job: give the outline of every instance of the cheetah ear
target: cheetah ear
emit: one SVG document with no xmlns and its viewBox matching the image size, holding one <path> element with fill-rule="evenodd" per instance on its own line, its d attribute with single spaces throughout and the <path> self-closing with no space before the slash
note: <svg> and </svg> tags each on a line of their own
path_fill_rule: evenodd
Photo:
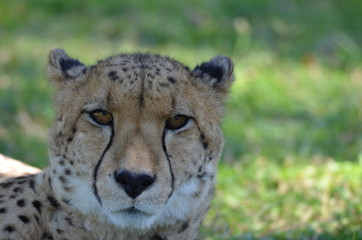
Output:
<svg viewBox="0 0 362 240">
<path fill-rule="evenodd" d="M 218 91 L 223 94 L 226 94 L 231 85 L 234 80 L 233 73 L 233 64 L 230 58 L 223 56 L 217 56 L 208 61 L 196 66 L 192 72 L 194 76 L 201 79 L 205 83 L 214 87 Z"/>
<path fill-rule="evenodd" d="M 54 81 L 60 81 L 68 79 L 74 79 L 84 75 L 87 69 L 85 65 L 79 61 L 68 56 L 64 50 L 62 49 L 54 49 L 49 52 L 48 66 L 48 77 Z"/>
</svg>

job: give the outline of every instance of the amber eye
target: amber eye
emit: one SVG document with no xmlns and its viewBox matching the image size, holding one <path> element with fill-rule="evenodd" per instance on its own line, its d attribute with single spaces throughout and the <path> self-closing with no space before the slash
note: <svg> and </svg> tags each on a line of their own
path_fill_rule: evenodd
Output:
<svg viewBox="0 0 362 240">
<path fill-rule="evenodd" d="M 90 117 L 96 122 L 102 125 L 108 125 L 112 123 L 113 119 L 113 118 L 112 114 L 106 111 L 97 109 L 99 110 L 95 110 L 91 112 L 90 113 Z"/>
<path fill-rule="evenodd" d="M 182 115 L 177 115 L 173 117 L 167 119 L 166 124 L 166 128 L 172 130 L 180 129 L 181 128 L 187 124 L 190 117 Z"/>
</svg>

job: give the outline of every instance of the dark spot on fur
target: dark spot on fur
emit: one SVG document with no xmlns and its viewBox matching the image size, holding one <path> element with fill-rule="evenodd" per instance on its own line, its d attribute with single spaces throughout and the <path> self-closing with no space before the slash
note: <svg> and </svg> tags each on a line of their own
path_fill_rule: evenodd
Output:
<svg viewBox="0 0 362 240">
<path fill-rule="evenodd" d="M 125 72 L 127 72 L 129 70 L 125 67 L 124 67 L 121 69 Z"/>
<path fill-rule="evenodd" d="M 71 175 L 71 171 L 68 167 L 66 170 L 65 168 L 65 174 L 67 175 Z"/>
<path fill-rule="evenodd" d="M 116 71 L 110 71 L 108 74 L 108 78 L 109 76 L 110 80 L 115 81 L 119 79 L 119 78 Z"/>
<path fill-rule="evenodd" d="M 10 195 L 9 199 L 16 199 L 17 195 L 13 194 L 14 195 Z"/>
<path fill-rule="evenodd" d="M 9 182 L 1 183 L 0 186 L 4 189 L 11 187 L 14 183 L 15 182 L 10 181 Z"/>
<path fill-rule="evenodd" d="M 3 232 L 12 233 L 15 231 L 15 227 L 12 225 L 6 225 L 3 230 L 5 231 Z"/>
<path fill-rule="evenodd" d="M 56 231 L 58 234 L 62 234 L 64 231 L 60 229 L 56 229 Z"/>
<path fill-rule="evenodd" d="M 5 208 L 0 208 L 0 214 L 3 214 L 7 213 L 7 209 Z"/>
<path fill-rule="evenodd" d="M 176 79 L 172 77 L 169 77 L 167 78 L 170 83 L 172 84 L 176 83 Z"/>
<path fill-rule="evenodd" d="M 29 182 L 29 187 L 35 192 L 36 192 L 35 187 L 35 182 L 32 178 Z"/>
<path fill-rule="evenodd" d="M 33 207 L 40 213 L 41 213 L 42 203 L 37 200 L 34 200 L 32 203 Z"/>
<path fill-rule="evenodd" d="M 24 184 L 26 181 L 27 180 L 21 180 L 16 183 L 19 185 Z"/>
<path fill-rule="evenodd" d="M 204 142 L 201 144 L 203 144 L 203 148 L 206 150 L 208 147 L 208 143 Z"/>
<path fill-rule="evenodd" d="M 67 182 L 66 178 L 63 176 L 59 176 L 59 180 L 64 184 L 68 183 Z"/>
<path fill-rule="evenodd" d="M 71 205 L 71 200 L 70 199 L 66 199 L 62 198 L 61 201 L 68 205 Z"/>
<path fill-rule="evenodd" d="M 192 195 L 194 198 L 198 198 L 200 196 L 200 192 L 196 192 Z"/>
<path fill-rule="evenodd" d="M 66 223 L 67 221 L 69 225 L 72 226 L 73 226 L 72 218 L 70 217 L 66 217 L 65 219 Z"/>
<path fill-rule="evenodd" d="M 161 237 L 158 233 L 156 234 L 150 238 L 152 239 L 150 240 L 167 240 L 166 236 L 165 238 Z"/>
<path fill-rule="evenodd" d="M 189 180 L 194 176 L 190 173 L 188 173 L 187 178 Z"/>
<path fill-rule="evenodd" d="M 73 138 L 74 137 L 70 137 L 68 138 L 67 139 L 68 144 L 69 143 L 72 142 Z"/>
<path fill-rule="evenodd" d="M 21 193 L 25 190 L 24 189 L 20 187 L 17 187 L 13 189 L 13 192 L 16 193 Z"/>
<path fill-rule="evenodd" d="M 77 130 L 74 126 L 72 129 L 72 133 L 74 134 Z"/>
<path fill-rule="evenodd" d="M 160 86 L 164 88 L 170 87 L 169 86 L 169 84 L 167 83 L 160 83 L 159 86 Z"/>
<path fill-rule="evenodd" d="M 60 160 L 59 163 L 60 165 L 64 166 L 65 163 L 64 160 Z"/>
<path fill-rule="evenodd" d="M 40 240 L 53 240 L 54 239 L 52 235 L 50 233 L 46 232 L 44 233 L 43 233 Z"/>
<path fill-rule="evenodd" d="M 27 216 L 21 215 L 18 216 L 18 217 L 24 224 L 28 224 L 30 221 L 30 220 Z"/>
<path fill-rule="evenodd" d="M 59 204 L 58 200 L 51 196 L 48 196 L 47 198 L 52 207 L 54 207 L 56 209 L 60 209 L 61 207 L 60 202 Z"/>
<path fill-rule="evenodd" d="M 17 201 L 17 206 L 22 207 L 23 207 L 27 204 L 26 203 L 25 199 L 21 199 Z"/>
<path fill-rule="evenodd" d="M 197 177 L 200 178 L 200 179 L 205 177 L 206 175 L 206 173 L 204 172 L 202 172 L 198 174 Z"/>
<path fill-rule="evenodd" d="M 200 136 L 201 140 L 204 140 L 205 138 L 205 137 L 204 133 L 201 133 Z"/>
<path fill-rule="evenodd" d="M 183 222 L 178 232 L 179 233 L 181 233 L 187 229 L 189 225 L 189 223 L 185 221 L 186 222 Z"/>
</svg>

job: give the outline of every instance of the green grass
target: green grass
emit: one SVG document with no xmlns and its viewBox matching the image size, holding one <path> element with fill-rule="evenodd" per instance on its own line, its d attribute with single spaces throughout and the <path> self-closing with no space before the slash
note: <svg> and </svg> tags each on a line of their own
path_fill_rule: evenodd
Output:
<svg viewBox="0 0 362 240">
<path fill-rule="evenodd" d="M 206 239 L 286 239 L 294 240 L 311 239 L 362 239 L 361 221 L 362 208 L 360 202 L 360 194 L 362 167 L 362 162 L 353 163 L 349 162 L 337 162 L 332 159 L 315 159 L 307 163 L 289 159 L 280 164 L 265 158 L 259 158 L 247 163 L 240 163 L 233 166 L 221 165 L 219 173 L 219 182 L 217 190 L 217 197 L 214 202 L 202 232 Z"/>
<path fill-rule="evenodd" d="M 286 0 L 238 0 L 218 1 L 185 0 L 167 1 L 113 0 L 100 3 L 96 0 L 82 1 L 2 0 L 0 8 L 0 152 L 39 167 L 47 166 L 47 130 L 53 119 L 51 96 L 52 91 L 45 77 L 48 50 L 57 47 L 65 48 L 69 54 L 89 64 L 116 52 L 149 51 L 173 56 L 191 67 L 218 54 L 231 56 L 235 63 L 236 82 L 232 88 L 223 125 L 226 143 L 222 161 L 220 165 L 216 196 L 209 214 L 201 231 L 202 239 L 241 239 L 256 240 L 313 239 L 317 240 L 362 239 L 361 222 L 362 156 L 362 93 L 362 20 L 362 3 L 357 0 L 338 1 Z"/>
</svg>

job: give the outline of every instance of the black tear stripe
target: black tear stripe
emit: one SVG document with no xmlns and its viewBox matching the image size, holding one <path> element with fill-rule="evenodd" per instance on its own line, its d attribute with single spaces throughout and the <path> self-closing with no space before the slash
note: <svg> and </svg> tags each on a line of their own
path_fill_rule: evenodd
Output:
<svg viewBox="0 0 362 240">
<path fill-rule="evenodd" d="M 98 161 L 96 166 L 94 170 L 93 177 L 94 180 L 93 185 L 93 192 L 97 200 L 102 207 L 102 202 L 100 196 L 99 196 L 96 184 L 97 178 L 97 174 L 104 157 L 106 153 L 109 149 L 112 144 L 114 135 L 114 127 L 113 123 L 110 125 L 111 129 L 111 136 L 109 141 L 100 158 Z"/>
<path fill-rule="evenodd" d="M 163 150 L 166 156 L 169 166 L 170 173 L 171 177 L 171 191 L 168 197 L 167 202 L 168 200 L 172 196 L 174 189 L 174 180 L 175 180 L 173 171 L 172 166 L 170 159 L 170 155 L 168 154 L 167 149 L 165 142 L 166 129 L 164 129 L 162 137 L 162 144 Z"/>
</svg>

